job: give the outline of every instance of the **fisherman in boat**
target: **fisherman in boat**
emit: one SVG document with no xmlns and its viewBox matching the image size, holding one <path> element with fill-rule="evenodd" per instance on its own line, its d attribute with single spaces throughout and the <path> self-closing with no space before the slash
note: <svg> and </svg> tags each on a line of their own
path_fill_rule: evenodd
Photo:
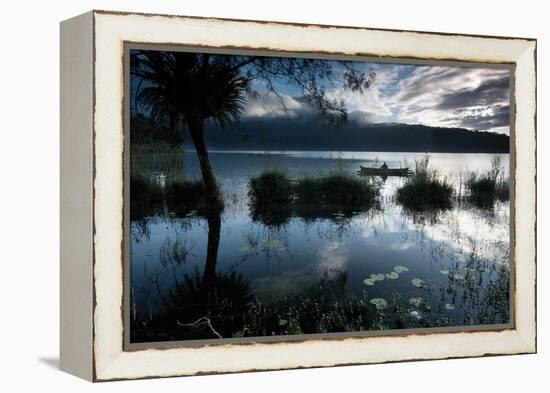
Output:
<svg viewBox="0 0 550 393">
<path fill-rule="evenodd" d="M 385 161 L 380 168 L 380 169 L 384 170 L 388 169 L 388 166 Z"/>
</svg>

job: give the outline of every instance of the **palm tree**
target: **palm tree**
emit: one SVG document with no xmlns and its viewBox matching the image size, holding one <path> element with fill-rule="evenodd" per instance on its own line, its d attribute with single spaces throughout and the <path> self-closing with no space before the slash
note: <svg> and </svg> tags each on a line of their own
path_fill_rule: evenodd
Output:
<svg viewBox="0 0 550 393">
<path fill-rule="evenodd" d="M 347 112 L 343 102 L 330 99 L 326 96 L 324 85 L 335 84 L 333 68 L 334 64 L 340 64 L 342 78 L 341 85 L 352 90 L 363 91 L 369 87 L 375 76 L 372 72 L 366 74 L 355 69 L 352 62 L 344 61 L 336 63 L 327 60 L 230 55 L 220 55 L 204 53 L 175 52 L 144 50 L 132 50 L 131 55 L 131 74 L 139 80 L 139 87 L 136 96 L 136 103 L 154 119 L 166 123 L 174 127 L 180 122 L 188 129 L 200 163 L 201 173 L 211 208 L 220 210 L 223 205 L 214 173 L 209 158 L 204 136 L 204 125 L 207 120 L 215 122 L 222 128 L 226 125 L 238 121 L 249 96 L 258 94 L 251 90 L 252 81 L 263 83 L 267 91 L 278 97 L 280 103 L 284 108 L 284 102 L 274 83 L 275 79 L 285 85 L 293 85 L 301 91 L 306 102 L 318 111 L 334 126 L 342 126 L 347 120 Z"/>
</svg>

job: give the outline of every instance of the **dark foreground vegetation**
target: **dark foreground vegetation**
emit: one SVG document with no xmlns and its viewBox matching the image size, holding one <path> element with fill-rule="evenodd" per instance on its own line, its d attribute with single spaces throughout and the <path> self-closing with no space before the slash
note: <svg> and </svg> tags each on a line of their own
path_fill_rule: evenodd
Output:
<svg viewBox="0 0 550 393">
<path fill-rule="evenodd" d="M 402 297 L 397 291 L 387 298 L 370 297 L 368 289 L 359 294 L 350 293 L 347 272 L 327 273 L 318 281 L 298 292 L 273 294 L 269 300 L 259 298 L 253 295 L 248 281 L 241 275 L 235 272 L 213 275 L 209 281 L 197 271 L 178 281 L 173 289 L 161 296 L 166 311 L 161 317 L 132 321 L 132 341 L 140 342 L 230 338 L 379 330 L 452 326 L 457 324 L 488 323 L 506 323 L 509 319 L 509 271 L 506 265 L 491 265 L 492 274 L 486 283 L 486 290 L 481 292 L 479 286 L 473 283 L 484 281 L 483 270 L 487 265 L 481 261 L 469 264 L 465 275 L 456 271 L 444 272 L 448 277 L 447 284 L 439 288 L 426 280 L 414 278 L 411 285 L 418 287 L 416 297 Z M 454 307 L 464 307 L 464 321 L 456 321 L 445 314 Z M 432 293 L 441 293 L 441 297 L 432 297 Z"/>
<path fill-rule="evenodd" d="M 249 184 L 249 200 L 253 219 L 272 225 L 283 224 L 293 215 L 312 219 L 337 215 L 350 216 L 370 209 L 378 205 L 380 194 L 380 185 L 372 180 L 356 177 L 342 171 L 338 171 L 316 177 L 310 176 L 295 180 L 291 179 L 284 171 L 271 170 L 263 173 L 257 177 L 251 178 Z"/>
<path fill-rule="evenodd" d="M 397 202 L 404 206 L 405 208 L 413 210 L 433 210 L 449 208 L 452 204 L 453 189 L 450 183 L 445 179 L 440 179 L 436 170 L 429 169 L 429 157 L 427 156 L 420 160 L 416 161 L 415 170 L 415 174 L 407 179 L 403 185 L 397 190 L 396 197 Z"/>
<path fill-rule="evenodd" d="M 138 176 L 131 176 L 130 183 L 130 216 L 132 221 L 138 221 L 155 215 L 172 214 L 178 217 L 184 217 L 190 214 L 198 216 L 205 216 L 212 212 L 219 212 L 224 209 L 222 204 L 212 204 L 206 196 L 206 191 L 202 180 L 189 180 L 175 179 L 167 181 L 156 179 L 150 179 Z"/>
</svg>

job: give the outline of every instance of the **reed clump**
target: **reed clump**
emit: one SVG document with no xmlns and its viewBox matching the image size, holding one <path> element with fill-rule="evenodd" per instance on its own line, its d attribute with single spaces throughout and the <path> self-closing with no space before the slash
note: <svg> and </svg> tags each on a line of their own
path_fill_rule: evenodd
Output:
<svg viewBox="0 0 550 393">
<path fill-rule="evenodd" d="M 445 179 L 441 179 L 437 171 L 429 168 L 429 155 L 419 160 L 415 161 L 415 174 L 407 179 L 403 185 L 397 190 L 396 197 L 397 202 L 401 204 L 405 207 L 412 210 L 423 210 L 444 209 L 452 206 L 453 189 L 450 183 Z"/>
<path fill-rule="evenodd" d="M 251 210 L 254 218 L 269 223 L 284 223 L 293 215 L 311 218 L 328 216 L 331 212 L 364 211 L 376 205 L 380 196 L 380 185 L 371 180 L 356 177 L 342 171 L 332 172 L 326 175 L 308 176 L 294 180 L 290 178 L 286 172 L 276 170 L 264 172 L 258 176 L 250 179 L 249 184 L 249 196 Z"/>
<path fill-rule="evenodd" d="M 495 200 L 505 201 L 509 200 L 509 177 L 504 176 L 502 169 L 502 163 L 500 157 L 496 156 L 492 161 L 490 170 L 482 174 L 471 173 L 465 184 L 467 193 L 466 197 L 469 202 L 479 207 L 492 207 Z"/>
</svg>

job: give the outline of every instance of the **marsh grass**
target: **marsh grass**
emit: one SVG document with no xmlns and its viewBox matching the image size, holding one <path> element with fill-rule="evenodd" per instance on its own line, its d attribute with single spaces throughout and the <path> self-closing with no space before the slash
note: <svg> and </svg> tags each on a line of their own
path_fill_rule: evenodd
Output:
<svg viewBox="0 0 550 393">
<path fill-rule="evenodd" d="M 450 208 L 452 204 L 453 189 L 450 183 L 445 179 L 441 179 L 437 170 L 429 168 L 429 156 L 426 156 L 419 160 L 415 161 L 415 174 L 407 179 L 401 187 L 397 189 L 396 196 L 396 201 L 408 209 L 413 210 L 436 210 Z"/>
<path fill-rule="evenodd" d="M 267 224 L 281 224 L 287 222 L 292 215 L 309 218 L 324 217 L 331 217 L 336 213 L 346 216 L 350 213 L 365 211 L 377 205 L 380 195 L 380 185 L 372 180 L 356 177 L 342 171 L 335 171 L 326 175 L 314 176 L 307 176 L 293 181 L 286 172 L 275 170 L 264 172 L 258 176 L 250 179 L 248 195 L 253 219 L 262 221 Z"/>
<path fill-rule="evenodd" d="M 191 214 L 201 216 L 209 214 L 211 212 L 219 212 L 224 209 L 222 204 L 212 205 L 207 196 L 205 188 L 202 180 L 192 180 L 174 179 L 167 181 L 163 184 L 153 180 L 140 176 L 131 176 L 130 181 L 131 192 L 130 193 L 130 215 L 132 221 L 138 221 L 156 215 L 171 214 L 177 217 L 185 217 Z"/>
<path fill-rule="evenodd" d="M 479 207 L 486 208 L 491 208 L 496 200 L 505 201 L 509 201 L 509 178 L 504 176 L 502 169 L 502 164 L 499 156 L 492 158 L 491 169 L 485 173 L 479 175 L 474 173 L 471 174 L 466 181 L 466 197 L 469 202 Z"/>
<path fill-rule="evenodd" d="M 130 186 L 131 190 L 130 195 L 130 212 L 131 220 L 139 221 L 149 216 L 159 213 L 163 210 L 164 193 L 162 187 L 158 184 L 144 177 L 136 176 L 131 176 L 130 181 Z"/>
<path fill-rule="evenodd" d="M 184 154 L 182 148 L 164 144 L 146 145 L 132 144 L 130 150 L 130 171 L 132 176 L 138 176 L 149 177 L 151 174 L 161 172 L 165 174 L 170 178 L 178 178 L 184 171 Z"/>
</svg>

